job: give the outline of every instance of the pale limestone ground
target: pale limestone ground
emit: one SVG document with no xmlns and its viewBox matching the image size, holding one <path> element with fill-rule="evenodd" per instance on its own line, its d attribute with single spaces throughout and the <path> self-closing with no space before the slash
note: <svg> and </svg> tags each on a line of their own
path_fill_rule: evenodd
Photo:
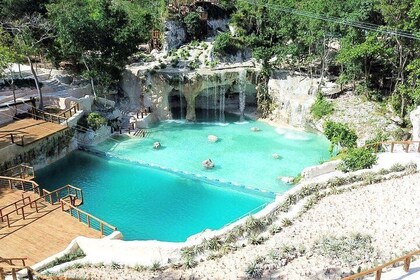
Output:
<svg viewBox="0 0 420 280">
<path fill-rule="evenodd" d="M 420 248 L 420 221 L 419 217 L 420 209 L 420 173 L 397 179 L 394 179 L 341 194 L 327 197 L 287 228 L 273 236 L 262 245 L 248 245 L 231 254 L 226 255 L 216 260 L 200 262 L 194 269 L 166 269 L 160 272 L 139 272 L 126 268 L 121 269 L 101 268 L 85 268 L 67 271 L 64 275 L 84 279 L 246 279 L 245 270 L 248 264 L 260 256 L 268 256 L 273 250 L 277 250 L 284 245 L 304 246 L 307 252 L 283 267 L 276 267 L 271 264 L 266 265 L 263 279 L 339 279 L 342 272 L 347 273 L 351 270 L 357 270 L 358 265 L 365 269 L 371 267 Z M 314 242 L 326 236 L 347 236 L 353 233 L 360 233 L 372 236 L 375 253 L 366 261 L 347 265 L 337 259 L 332 259 L 321 256 L 312 250 Z"/>
</svg>

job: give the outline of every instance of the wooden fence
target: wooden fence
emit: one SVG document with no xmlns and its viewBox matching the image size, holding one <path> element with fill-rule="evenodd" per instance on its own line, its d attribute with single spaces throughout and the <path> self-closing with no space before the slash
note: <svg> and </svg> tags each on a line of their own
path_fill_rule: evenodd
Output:
<svg viewBox="0 0 420 280">
<path fill-rule="evenodd" d="M 39 213 L 40 203 L 42 207 L 42 203 L 45 201 L 53 205 L 63 199 L 70 198 L 71 203 L 75 204 L 74 203 L 77 198 L 83 203 L 83 193 L 81 189 L 68 185 L 51 192 L 44 190 L 41 192 L 44 194 L 40 197 L 32 201 L 29 199 L 27 204 L 23 199 L 23 205 L 18 207 L 16 203 L 14 209 L 5 214 L 0 213 L 0 217 L 2 222 L 7 222 L 7 226 L 10 227 L 11 216 L 15 214 L 18 215 L 22 215 L 22 219 L 25 220 L 28 213 L 26 209 L 30 208 L 33 209 L 34 207 L 36 212 Z"/>
<path fill-rule="evenodd" d="M 1 258 L 0 256 L 0 280 L 5 280 L 6 275 L 11 275 L 13 280 L 18 279 L 17 274 L 18 271 L 25 269 L 27 270 L 27 278 L 30 280 L 34 280 L 35 278 L 39 280 L 68 280 L 68 278 L 64 277 L 49 276 L 43 275 L 37 272 L 30 267 L 26 266 L 25 262 L 28 258 Z M 14 262 L 17 262 L 15 261 L 19 261 L 23 263 L 20 265 L 15 265 Z"/>
<path fill-rule="evenodd" d="M 75 103 L 77 104 L 73 106 L 63 112 L 58 114 L 58 116 L 63 117 L 67 119 L 71 117 L 79 111 L 80 107 L 78 103 Z"/>
<path fill-rule="evenodd" d="M 27 179 L 29 180 L 34 178 L 35 176 L 33 167 L 23 164 L 21 164 L 14 167 L 10 168 L 6 170 L 1 173 L 1 176 L 19 178 L 23 179 Z"/>
<path fill-rule="evenodd" d="M 405 272 L 408 272 L 410 267 L 411 259 L 413 256 L 418 255 L 420 254 L 420 250 L 419 250 L 406 255 L 397 259 L 395 259 L 382 265 L 372 269 L 359 273 L 343 278 L 342 280 L 351 280 L 358 279 L 370 274 L 375 274 L 375 280 L 380 280 L 381 278 L 382 270 L 387 267 L 395 264 L 402 261 L 404 262 L 403 268 Z"/>
<path fill-rule="evenodd" d="M 77 218 L 79 222 L 81 222 L 87 224 L 89 228 L 96 229 L 94 230 L 99 230 L 103 236 L 111 234 L 112 232 L 117 231 L 117 228 L 92 215 L 78 208 L 73 205 L 62 199 L 60 201 L 62 209 L 62 211 L 69 213 L 71 216 Z"/>
<path fill-rule="evenodd" d="M 44 120 L 48 122 L 59 124 L 65 123 L 66 125 L 68 127 L 67 118 L 61 116 L 48 113 L 45 112 L 36 108 L 32 107 L 32 110 L 31 115 L 32 115 L 34 119 L 39 119 Z"/>
<path fill-rule="evenodd" d="M 384 141 L 386 142 L 381 142 L 369 144 L 364 146 L 366 148 L 374 148 L 375 153 L 376 152 L 380 152 L 384 150 L 384 146 L 390 146 L 390 152 L 393 153 L 396 145 L 402 145 L 403 149 L 405 152 L 409 152 L 410 148 L 410 146 L 413 146 L 415 151 L 420 153 L 420 141 Z M 417 144 L 417 149 L 416 147 Z"/>
</svg>

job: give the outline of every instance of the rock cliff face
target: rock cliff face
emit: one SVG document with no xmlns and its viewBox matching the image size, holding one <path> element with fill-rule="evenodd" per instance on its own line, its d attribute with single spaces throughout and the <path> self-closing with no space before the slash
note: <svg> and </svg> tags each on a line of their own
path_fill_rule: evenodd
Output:
<svg viewBox="0 0 420 280">
<path fill-rule="evenodd" d="M 316 89 L 317 91 L 319 81 L 302 75 L 293 75 L 286 71 L 275 73 L 273 78 L 269 82 L 269 93 L 275 102 L 276 108 L 272 114 L 275 119 L 296 127 L 305 127 L 310 116 L 310 108 L 315 101 L 316 95 Z"/>
<path fill-rule="evenodd" d="M 151 107 L 156 116 L 161 120 L 172 119 L 171 109 L 178 107 L 186 112 L 186 120 L 196 121 L 196 109 L 212 109 L 236 111 L 242 114 L 247 106 L 255 107 L 257 102 L 256 97 L 256 79 L 259 69 L 255 67 L 240 65 L 216 69 L 201 69 L 190 71 L 183 69 L 173 68 L 149 71 L 146 67 L 127 69 L 121 84 L 130 101 L 130 108 L 140 108 L 142 103 L 147 107 Z M 319 83 L 318 79 L 312 79 L 306 76 L 286 71 L 276 71 L 269 82 L 269 93 L 274 101 L 276 108 L 273 113 L 272 118 L 297 127 L 306 127 L 310 117 L 310 107 L 314 103 Z"/>
<path fill-rule="evenodd" d="M 235 68 L 212 70 L 202 69 L 195 71 L 182 71 L 178 69 L 168 69 L 157 71 L 152 73 L 146 70 L 132 69 L 126 70 L 121 85 L 130 101 L 130 107 L 141 107 L 140 100 L 143 102 L 145 107 L 151 107 L 158 119 L 163 120 L 172 118 L 171 108 L 176 107 L 185 107 L 186 111 L 186 119 L 192 121 L 196 121 L 196 115 L 195 111 L 197 108 L 206 109 L 219 109 L 223 111 L 228 107 L 239 110 L 243 112 L 246 103 L 251 103 L 255 102 L 255 86 L 253 82 L 256 74 L 255 69 L 248 69 L 243 68 Z M 171 102 L 172 99 L 177 99 L 180 103 Z"/>
<path fill-rule="evenodd" d="M 410 119 L 413 127 L 412 138 L 413 141 L 419 141 L 420 139 L 420 106 L 418 107 L 410 113 Z"/>
</svg>

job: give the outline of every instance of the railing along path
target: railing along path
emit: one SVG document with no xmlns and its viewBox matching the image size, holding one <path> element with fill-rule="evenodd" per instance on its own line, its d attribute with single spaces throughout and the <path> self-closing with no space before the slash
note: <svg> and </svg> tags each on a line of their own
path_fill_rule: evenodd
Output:
<svg viewBox="0 0 420 280">
<path fill-rule="evenodd" d="M 413 252 L 406 255 L 402 257 L 395 259 L 375 268 L 371 269 L 343 278 L 342 280 L 351 280 L 358 279 L 370 274 L 375 274 L 375 280 L 381 280 L 382 270 L 387 267 L 395 264 L 402 261 L 404 262 L 403 269 L 406 272 L 408 272 L 410 267 L 411 259 L 413 256 L 418 255 L 420 254 L 420 250 Z"/>
<path fill-rule="evenodd" d="M 385 146 L 390 146 L 390 152 L 393 153 L 396 145 L 402 145 L 405 152 L 409 152 L 411 144 L 412 145 L 413 145 L 415 149 L 415 146 L 418 145 L 416 151 L 420 153 L 420 141 L 387 141 L 383 142 L 379 142 L 365 145 L 364 147 L 367 148 L 373 147 L 375 152 L 380 152 L 384 145 Z"/>
</svg>

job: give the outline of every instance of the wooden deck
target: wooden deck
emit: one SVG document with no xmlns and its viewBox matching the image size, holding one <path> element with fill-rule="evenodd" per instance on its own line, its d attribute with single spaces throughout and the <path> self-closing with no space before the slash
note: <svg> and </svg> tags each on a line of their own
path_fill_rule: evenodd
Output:
<svg viewBox="0 0 420 280">
<path fill-rule="evenodd" d="M 32 265 L 44 259 L 65 249 L 73 239 L 79 236 L 83 236 L 95 238 L 101 238 L 101 233 L 80 222 L 66 213 L 61 211 L 61 204 L 52 205 L 46 202 L 41 205 L 37 214 L 35 209 L 27 211 L 29 214 L 25 220 L 20 219 L 20 215 L 14 216 L 11 220 L 11 226 L 9 229 L 6 223 L 0 221 L 0 256 L 5 258 L 19 256 L 28 257 L 27 265 Z M 5 188 L 0 188 L 0 207 L 14 202 L 22 198 L 22 192 Z"/>
<path fill-rule="evenodd" d="M 0 149 L 9 145 L 13 145 L 11 139 L 10 133 L 15 134 L 14 139 L 15 142 L 21 143 L 22 135 L 23 137 L 24 146 L 54 134 L 68 128 L 65 126 L 49 122 L 27 118 L 28 119 L 17 120 L 5 125 L 0 127 Z"/>
</svg>

